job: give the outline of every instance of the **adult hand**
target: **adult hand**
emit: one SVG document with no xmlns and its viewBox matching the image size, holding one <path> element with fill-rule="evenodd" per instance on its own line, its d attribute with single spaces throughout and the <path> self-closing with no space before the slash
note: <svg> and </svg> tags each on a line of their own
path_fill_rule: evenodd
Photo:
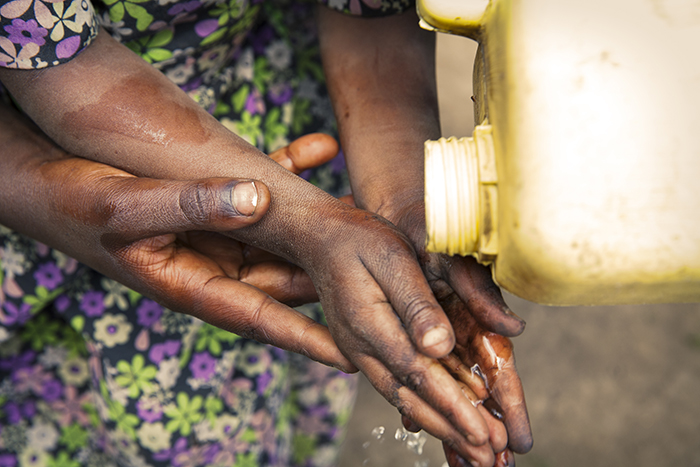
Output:
<svg viewBox="0 0 700 467">
<path fill-rule="evenodd" d="M 135 174 L 166 180 L 215 177 L 258 179 L 266 184 L 274 200 L 265 216 L 259 222 L 226 234 L 274 253 L 302 267 L 312 279 L 318 291 L 334 340 L 352 364 L 339 361 L 334 348 L 322 347 L 313 358 L 335 361 L 344 369 L 361 368 L 382 394 L 432 433 L 451 440 L 459 452 L 466 452 L 467 445 L 485 445 L 479 465 L 493 464 L 493 453 L 487 443 L 488 427 L 476 409 L 462 395 L 459 385 L 435 359 L 451 353 L 455 338 L 449 322 L 432 293 L 408 239 L 393 226 L 375 214 L 346 206 L 282 168 L 216 121 L 170 81 L 108 35 L 98 34 L 89 47 L 67 64 L 38 71 L 0 73 L 0 78 L 22 107 L 53 141 L 73 154 L 96 159 Z M 317 327 L 290 335 L 271 299 L 243 304 L 231 317 L 230 308 L 212 313 L 194 310 L 214 324 L 260 340 L 290 347 L 289 339 L 298 347 L 314 338 Z M 122 281 L 133 287 L 140 281 L 125 276 Z M 209 290 L 222 283 L 218 280 L 206 282 Z"/>
<path fill-rule="evenodd" d="M 0 222 L 64 252 L 80 261 L 175 310 L 193 315 L 219 327 L 306 355 L 321 362 L 351 371 L 355 368 L 340 352 L 326 328 L 274 299 L 295 303 L 316 299 L 313 286 L 303 271 L 278 258 L 272 258 L 216 232 L 227 232 L 254 224 L 263 217 L 271 201 L 267 186 L 257 181 L 218 178 L 193 181 L 175 181 L 140 178 L 106 165 L 71 156 L 58 148 L 26 120 L 4 104 L 0 110 L 0 139 L 3 143 L 0 161 L 0 181 L 8 188 L 0 194 Z M 298 168 L 334 156 L 338 148 L 309 144 L 315 137 L 307 137 L 278 152 L 275 157 L 300 149 Z"/>
</svg>

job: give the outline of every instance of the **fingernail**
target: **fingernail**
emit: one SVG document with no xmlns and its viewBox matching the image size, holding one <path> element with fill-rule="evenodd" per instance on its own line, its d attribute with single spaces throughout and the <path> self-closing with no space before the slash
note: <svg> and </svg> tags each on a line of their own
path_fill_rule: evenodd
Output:
<svg viewBox="0 0 700 467">
<path fill-rule="evenodd" d="M 501 421 L 504 419 L 503 410 L 497 402 L 492 398 L 490 397 L 483 402 L 484 406 L 491 415 L 498 420 Z"/>
<path fill-rule="evenodd" d="M 461 457 L 457 457 L 457 463 L 459 467 L 472 467 L 472 463 L 471 463 L 467 461 Z"/>
<path fill-rule="evenodd" d="M 243 181 L 236 184 L 233 189 L 231 195 L 231 204 L 238 213 L 245 216 L 252 216 L 255 212 L 258 202 L 258 192 L 254 181 Z"/>
<path fill-rule="evenodd" d="M 424 334 L 422 342 L 423 347 L 428 348 L 435 346 L 442 343 L 446 341 L 450 338 L 450 334 L 448 330 L 440 326 L 436 326 Z"/>
<path fill-rule="evenodd" d="M 502 308 L 503 313 L 516 319 L 522 323 L 526 325 L 526 321 L 513 312 L 508 306 Z"/>
</svg>

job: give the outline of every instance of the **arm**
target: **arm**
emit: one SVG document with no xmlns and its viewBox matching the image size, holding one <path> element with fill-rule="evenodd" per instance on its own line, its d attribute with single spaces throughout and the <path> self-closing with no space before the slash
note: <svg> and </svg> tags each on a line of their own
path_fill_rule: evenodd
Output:
<svg viewBox="0 0 700 467">
<path fill-rule="evenodd" d="M 91 45 L 71 62 L 54 68 L 35 71 L 1 70 L 0 77 L 30 116 L 55 141 L 74 154 L 113 165 L 139 175 L 174 179 L 212 177 L 254 178 L 263 182 L 269 189 L 273 201 L 265 217 L 257 223 L 230 233 L 232 237 L 271 251 L 303 267 L 312 278 L 320 297 L 334 339 L 345 356 L 356 366 L 372 361 L 372 370 L 367 376 L 377 384 L 392 384 L 398 380 L 393 396 L 395 405 L 426 404 L 434 409 L 435 424 L 456 430 L 455 445 L 482 444 L 489 439 L 486 425 L 444 369 L 424 385 L 422 369 L 440 367 L 432 358 L 448 354 L 454 341 L 449 325 L 415 259 L 415 253 L 405 236 L 377 215 L 349 207 L 289 173 L 224 128 L 158 72 L 106 35 L 98 35 Z M 240 334 L 274 344 L 288 331 L 277 324 L 274 308 L 263 306 L 249 308 L 239 319 Z M 436 330 L 444 339 L 432 339 Z M 236 330 L 236 316 L 230 318 Z"/>
<path fill-rule="evenodd" d="M 434 62 L 434 34 L 421 30 L 414 12 L 382 19 L 364 20 L 345 16 L 326 9 L 320 9 L 321 49 L 330 92 L 340 130 L 341 143 L 346 155 L 354 196 L 358 206 L 381 215 L 391 221 L 410 238 L 432 288 L 444 308 L 448 304 L 458 346 L 467 344 L 471 339 L 467 330 L 475 320 L 486 329 L 507 336 L 519 335 L 525 324 L 509 311 L 490 275 L 490 271 L 470 258 L 453 258 L 425 253 L 423 142 L 440 137 Z M 518 452 L 528 451 L 532 440 L 521 388 L 513 366 L 509 371 L 498 376 L 504 380 L 518 380 L 518 385 L 499 394 L 498 401 L 504 408 L 511 446 Z M 446 433 L 432 432 L 443 440 Z M 478 344 L 469 346 L 474 351 L 478 350 Z M 461 306 L 452 305 L 456 299 Z"/>
<path fill-rule="evenodd" d="M 313 288 L 300 271 L 285 263 L 266 261 L 250 263 L 243 255 L 243 245 L 214 231 L 230 231 L 253 224 L 263 217 L 269 205 L 269 193 L 262 183 L 249 180 L 213 179 L 183 182 L 138 178 L 114 168 L 66 154 L 16 111 L 0 102 L 0 184 L 7 189 L 0 190 L 0 223 L 60 250 L 174 310 L 192 314 L 222 328 L 233 331 L 251 323 L 236 323 L 234 317 L 244 315 L 245 306 L 259 307 L 266 303 L 286 331 L 277 343 L 280 347 L 304 353 L 326 364 L 352 369 L 352 365 L 342 355 L 325 327 L 269 297 L 261 289 L 282 300 L 293 301 L 314 298 Z M 326 159 L 336 153 L 335 142 L 322 149 L 303 144 L 318 139 L 311 135 L 300 139 L 274 155 L 283 162 L 285 153 L 301 151 L 290 168 L 296 169 L 321 156 Z M 264 331 L 274 336 L 274 328 Z"/>
</svg>

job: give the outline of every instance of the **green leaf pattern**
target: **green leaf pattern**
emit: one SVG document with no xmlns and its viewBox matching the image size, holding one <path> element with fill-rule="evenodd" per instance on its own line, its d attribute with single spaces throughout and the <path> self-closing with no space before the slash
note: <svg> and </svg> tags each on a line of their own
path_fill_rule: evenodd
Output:
<svg viewBox="0 0 700 467">
<path fill-rule="evenodd" d="M 143 296 L 34 241 L 0 225 L 0 380 L 0 459 L 7 465 L 22 465 L 28 458 L 55 467 L 135 465 L 146 466 L 267 465 L 273 458 L 286 465 L 325 465 L 328 452 L 339 447 L 352 405 L 356 380 L 305 358 L 266 346 L 160 307 Z M 31 4 L 49 5 L 66 27 L 52 35 L 63 40 L 81 37 L 75 54 L 87 46 L 97 31 L 96 23 L 166 75 L 227 128 L 268 153 L 309 132 L 336 133 L 314 35 L 312 4 L 287 0 L 104 0 L 91 4 L 86 0 L 68 0 L 61 2 L 14 0 L 14 18 L 5 15 L 10 9 L 0 8 L 2 26 L 33 19 Z M 72 58 L 58 58 L 47 16 L 39 24 L 45 45 L 23 49 L 0 28 L 0 63 L 35 69 L 62 63 Z M 349 187 L 341 159 L 302 176 L 335 195 L 347 194 Z M 330 0 L 328 6 L 350 14 L 386 14 L 405 9 L 408 2 Z M 318 306 L 307 306 L 304 311 L 322 323 L 324 318 Z"/>
</svg>

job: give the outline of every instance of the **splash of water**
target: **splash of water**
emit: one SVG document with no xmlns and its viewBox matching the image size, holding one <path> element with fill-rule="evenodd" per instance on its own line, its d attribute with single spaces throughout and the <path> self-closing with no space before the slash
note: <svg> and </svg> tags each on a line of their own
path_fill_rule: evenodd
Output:
<svg viewBox="0 0 700 467">
<path fill-rule="evenodd" d="M 424 432 L 421 431 L 417 433 L 410 432 L 403 427 L 397 429 L 395 435 L 395 439 L 405 444 L 406 448 L 412 451 L 418 455 L 422 455 L 424 446 L 427 440 L 427 437 Z"/>
</svg>

